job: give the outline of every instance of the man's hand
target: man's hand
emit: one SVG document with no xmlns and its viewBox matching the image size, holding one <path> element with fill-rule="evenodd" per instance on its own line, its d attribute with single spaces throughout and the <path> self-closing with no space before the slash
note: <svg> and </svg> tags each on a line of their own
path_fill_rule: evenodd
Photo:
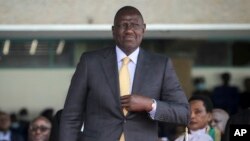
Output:
<svg viewBox="0 0 250 141">
<path fill-rule="evenodd" d="M 140 112 L 144 111 L 149 112 L 152 110 L 152 106 L 153 100 L 150 98 L 145 96 L 133 94 L 129 95 L 125 95 L 120 97 L 121 101 L 121 105 L 123 109 L 124 108 L 128 111 L 136 112 Z"/>
</svg>

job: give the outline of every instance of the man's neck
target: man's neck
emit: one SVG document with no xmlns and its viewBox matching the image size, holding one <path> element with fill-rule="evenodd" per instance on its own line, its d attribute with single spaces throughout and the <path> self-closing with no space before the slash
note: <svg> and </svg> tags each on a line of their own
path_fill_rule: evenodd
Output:
<svg viewBox="0 0 250 141">
<path fill-rule="evenodd" d="M 135 50 L 139 48 L 140 47 L 129 49 L 127 49 L 117 46 L 119 48 L 128 56 L 134 52 Z"/>
</svg>

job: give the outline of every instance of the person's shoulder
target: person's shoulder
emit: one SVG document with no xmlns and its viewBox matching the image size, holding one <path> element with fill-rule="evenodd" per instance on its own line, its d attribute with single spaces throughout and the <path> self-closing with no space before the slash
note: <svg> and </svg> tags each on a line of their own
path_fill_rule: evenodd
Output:
<svg viewBox="0 0 250 141">
<path fill-rule="evenodd" d="M 219 91 L 223 89 L 223 86 L 219 85 L 214 87 L 214 91 Z"/>
<path fill-rule="evenodd" d="M 206 134 L 200 134 L 199 137 L 199 139 L 197 140 L 202 141 L 213 141 L 212 137 L 210 135 Z"/>
<path fill-rule="evenodd" d="M 182 134 L 175 139 L 174 141 L 183 141 L 185 137 L 185 134 L 184 133 Z"/>
<path fill-rule="evenodd" d="M 238 91 L 238 87 L 233 85 L 232 84 L 231 89 L 234 91 Z"/>
<path fill-rule="evenodd" d="M 11 134 L 11 139 L 14 141 L 24 141 L 23 137 L 21 136 L 22 135 L 14 131 L 12 131 Z"/>
</svg>

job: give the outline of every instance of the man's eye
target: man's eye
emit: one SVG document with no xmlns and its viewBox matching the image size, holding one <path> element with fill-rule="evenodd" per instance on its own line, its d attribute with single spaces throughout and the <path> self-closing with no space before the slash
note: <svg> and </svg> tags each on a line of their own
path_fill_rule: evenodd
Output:
<svg viewBox="0 0 250 141">
<path fill-rule="evenodd" d="M 140 24 L 132 23 L 122 23 L 124 24 L 119 24 L 115 26 L 117 27 L 124 30 L 125 29 L 129 28 L 130 29 L 136 30 L 141 28 L 141 25 Z"/>
<path fill-rule="evenodd" d="M 141 26 L 138 24 L 131 24 L 132 27 L 136 27 L 134 28 Z"/>
<path fill-rule="evenodd" d="M 122 24 L 120 25 L 122 28 L 126 28 L 128 24 Z"/>
</svg>

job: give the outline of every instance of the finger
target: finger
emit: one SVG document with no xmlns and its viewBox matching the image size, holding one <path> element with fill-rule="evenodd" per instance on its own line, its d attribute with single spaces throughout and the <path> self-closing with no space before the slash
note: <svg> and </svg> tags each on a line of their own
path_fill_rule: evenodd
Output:
<svg viewBox="0 0 250 141">
<path fill-rule="evenodd" d="M 126 107 L 124 108 L 128 111 L 131 111 L 131 108 L 130 107 Z"/>
<path fill-rule="evenodd" d="M 129 103 L 130 100 L 128 99 L 122 99 L 121 102 L 121 104 L 124 104 Z"/>
<path fill-rule="evenodd" d="M 128 95 L 124 95 L 119 98 L 121 99 L 128 99 L 131 95 L 129 93 Z"/>
<path fill-rule="evenodd" d="M 123 103 L 125 104 L 121 104 L 122 108 L 126 108 L 130 106 L 128 103 Z"/>
</svg>

